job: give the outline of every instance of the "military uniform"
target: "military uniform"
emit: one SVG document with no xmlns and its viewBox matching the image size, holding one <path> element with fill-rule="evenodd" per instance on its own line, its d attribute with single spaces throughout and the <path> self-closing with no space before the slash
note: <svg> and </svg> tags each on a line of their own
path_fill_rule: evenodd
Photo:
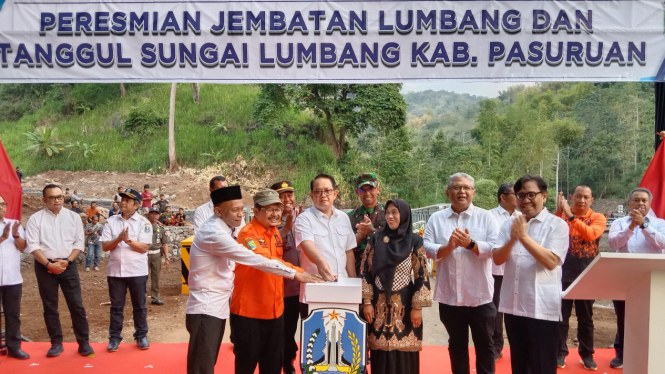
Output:
<svg viewBox="0 0 665 374">
<path fill-rule="evenodd" d="M 170 240 L 164 228 L 157 223 L 152 226 L 153 232 L 152 239 L 152 243 L 148 251 L 148 262 L 150 275 L 151 291 L 151 301 L 161 300 L 160 295 L 160 290 L 159 281 L 162 263 L 161 259 L 162 257 L 161 249 L 162 245 L 170 243 Z"/>
<path fill-rule="evenodd" d="M 368 215 L 373 227 L 377 229 L 383 228 L 386 224 L 385 213 L 385 206 L 377 201 L 377 205 L 372 209 L 365 208 L 363 205 L 348 213 L 349 215 L 354 234 L 357 234 L 356 224 L 363 222 L 363 216 Z M 371 236 L 365 236 L 358 244 L 354 252 L 355 260 L 356 274 L 360 275 L 362 257 Z"/>
</svg>

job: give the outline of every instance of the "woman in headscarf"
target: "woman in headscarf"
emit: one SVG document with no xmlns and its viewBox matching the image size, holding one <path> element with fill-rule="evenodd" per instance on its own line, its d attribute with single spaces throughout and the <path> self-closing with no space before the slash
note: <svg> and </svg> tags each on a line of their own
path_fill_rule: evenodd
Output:
<svg viewBox="0 0 665 374">
<path fill-rule="evenodd" d="M 368 341 L 371 351 L 371 374 L 419 374 L 419 353 L 422 349 L 423 328 L 422 323 L 422 306 L 431 306 L 432 298 L 427 267 L 427 260 L 422 238 L 413 232 L 410 205 L 402 200 L 391 200 L 386 203 L 385 214 L 387 225 L 373 234 L 363 256 L 362 269 L 363 313 L 368 323 Z"/>
</svg>

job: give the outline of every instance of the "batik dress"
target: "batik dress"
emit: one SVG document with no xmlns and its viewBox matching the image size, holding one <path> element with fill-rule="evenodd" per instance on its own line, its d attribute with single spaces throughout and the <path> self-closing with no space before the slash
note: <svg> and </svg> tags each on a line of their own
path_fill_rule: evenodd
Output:
<svg viewBox="0 0 665 374">
<path fill-rule="evenodd" d="M 428 275 L 426 254 L 421 237 L 413 241 L 414 245 L 411 249 L 411 255 L 396 266 L 390 303 L 386 299 L 383 286 L 378 276 L 372 278 L 372 264 L 375 251 L 377 236 L 373 235 L 366 249 L 362 265 L 362 286 L 363 299 L 371 299 L 375 314 L 374 322 L 368 325 L 368 342 L 371 352 L 371 374 L 419 374 L 419 353 L 422 349 L 423 323 L 417 328 L 413 328 L 410 315 L 412 307 L 427 307 L 432 305 L 432 294 Z"/>
</svg>

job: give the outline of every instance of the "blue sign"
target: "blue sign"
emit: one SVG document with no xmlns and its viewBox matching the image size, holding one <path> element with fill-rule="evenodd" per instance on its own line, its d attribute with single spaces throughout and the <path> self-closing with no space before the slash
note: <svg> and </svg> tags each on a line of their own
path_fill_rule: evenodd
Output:
<svg viewBox="0 0 665 374">
<path fill-rule="evenodd" d="M 1 11 L 4 4 L 5 0 L 0 0 L 0 11 Z"/>
<path fill-rule="evenodd" d="M 310 316 L 302 322 L 301 349 L 301 368 L 303 374 L 321 373 L 322 374 L 333 373 L 360 374 L 365 372 L 366 360 L 366 323 L 360 319 L 355 311 L 343 309 L 318 309 L 311 312 Z"/>
</svg>

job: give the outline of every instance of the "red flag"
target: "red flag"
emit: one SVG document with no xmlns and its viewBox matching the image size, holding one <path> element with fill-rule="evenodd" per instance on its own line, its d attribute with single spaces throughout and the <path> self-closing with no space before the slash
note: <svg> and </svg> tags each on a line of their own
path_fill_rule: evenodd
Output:
<svg viewBox="0 0 665 374">
<path fill-rule="evenodd" d="M 11 162 L 0 140 L 0 194 L 4 199 L 7 205 L 6 217 L 12 219 L 21 220 L 22 194 L 22 188 L 14 167 Z"/>
<path fill-rule="evenodd" d="M 640 183 L 639 187 L 647 188 L 653 195 L 653 199 L 651 207 L 656 216 L 660 218 L 665 218 L 665 147 L 662 142 L 655 154 Z"/>
</svg>

